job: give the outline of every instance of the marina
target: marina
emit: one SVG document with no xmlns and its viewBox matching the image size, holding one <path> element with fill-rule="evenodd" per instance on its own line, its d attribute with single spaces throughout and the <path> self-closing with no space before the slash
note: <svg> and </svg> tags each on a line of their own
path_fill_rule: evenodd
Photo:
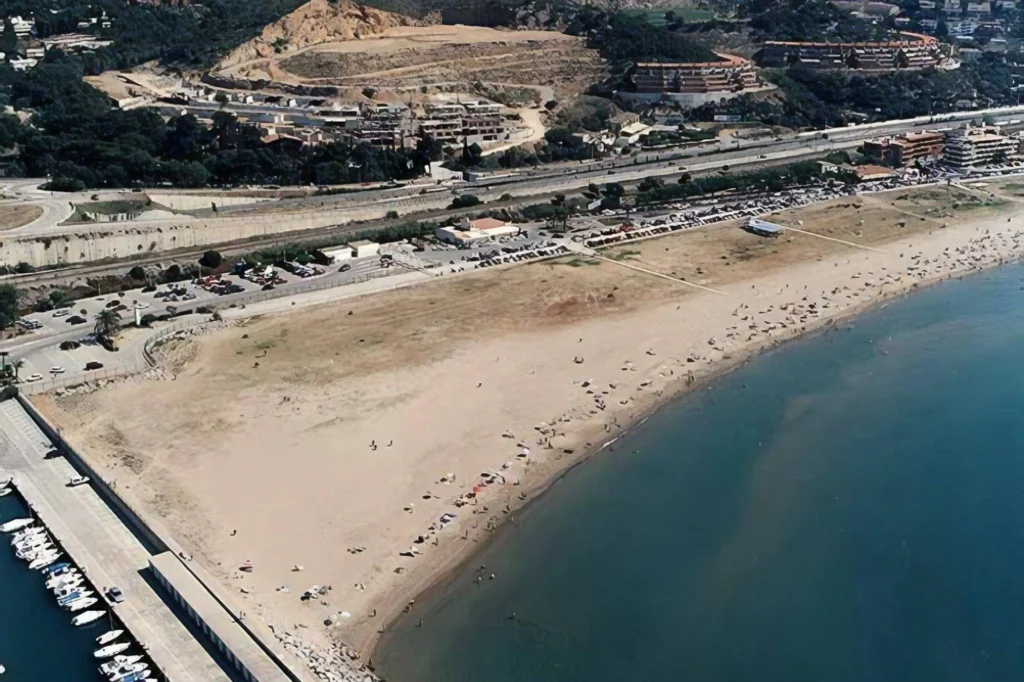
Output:
<svg viewBox="0 0 1024 682">
<path fill-rule="evenodd" d="M 17 564 L 4 569 L 17 574 L 36 591 L 50 591 L 47 597 L 62 624 L 67 638 L 75 641 L 74 655 L 61 649 L 61 658 L 78 661 L 67 671 L 45 676 L 31 675 L 40 679 L 95 680 L 100 664 L 109 664 L 103 676 L 116 682 L 140 682 L 151 679 L 226 681 L 238 678 L 227 673 L 220 662 L 188 629 L 160 592 L 147 581 L 151 553 L 89 485 L 69 485 L 79 474 L 65 458 L 48 456 L 55 448 L 16 400 L 0 402 L 0 481 L 11 481 L 2 488 L 18 494 L 7 494 L 0 509 L 0 531 L 12 546 L 0 549 L 0 561 Z M 98 640 L 116 622 L 122 634 L 101 644 Z M 115 605 L 108 594 L 115 585 L 125 598 Z M 2 656 L 13 656 L 0 645 L 0 663 L 10 666 Z M 135 641 L 138 645 L 119 648 L 116 643 L 126 644 Z M 131 651 L 128 658 L 111 658 Z"/>
<path fill-rule="evenodd" d="M 15 557 L 27 563 L 30 571 L 35 570 L 60 608 L 69 613 L 76 614 L 71 620 L 71 625 L 91 630 L 114 624 L 115 615 L 98 606 L 99 602 L 94 590 L 88 589 L 81 569 L 68 562 L 58 562 L 62 555 L 47 530 L 30 517 L 22 517 L 4 524 L 10 535 L 10 544 L 15 551 Z M 128 637 L 123 629 L 112 629 L 95 638 L 100 648 L 94 652 L 94 659 L 113 659 L 97 667 L 98 671 L 113 682 L 141 682 L 158 679 L 143 655 L 117 656 L 133 647 L 143 649 L 137 642 L 125 641 Z M 9 481 L 2 486 L 9 493 L 16 491 L 16 482 Z"/>
</svg>

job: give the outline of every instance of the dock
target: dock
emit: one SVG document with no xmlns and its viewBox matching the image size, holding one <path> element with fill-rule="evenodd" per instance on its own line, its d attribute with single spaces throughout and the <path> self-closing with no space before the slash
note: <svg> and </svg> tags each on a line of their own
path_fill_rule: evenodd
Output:
<svg viewBox="0 0 1024 682">
<path fill-rule="evenodd" d="M 12 474 L 17 489 L 39 519 L 93 584 L 102 587 L 118 586 L 128 599 L 113 608 L 133 638 L 146 648 L 146 652 L 165 678 L 174 682 L 230 682 L 231 678 L 171 609 L 166 594 L 158 594 L 156 584 L 149 583 L 151 553 L 107 505 L 90 485 L 68 487 L 67 482 L 78 473 L 63 457 L 44 459 L 45 454 L 54 447 L 16 399 L 0 402 L 0 480 Z"/>
</svg>

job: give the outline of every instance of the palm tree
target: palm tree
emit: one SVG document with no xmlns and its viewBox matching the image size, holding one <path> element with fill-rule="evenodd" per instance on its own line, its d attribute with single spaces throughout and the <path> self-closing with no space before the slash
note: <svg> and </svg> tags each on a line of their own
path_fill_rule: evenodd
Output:
<svg viewBox="0 0 1024 682">
<path fill-rule="evenodd" d="M 10 365 L 13 368 L 15 381 L 16 383 L 19 379 L 19 373 L 21 368 L 23 368 L 25 361 L 22 359 L 18 359 L 11 362 Z"/>
<path fill-rule="evenodd" d="M 120 329 L 120 315 L 115 311 L 111 309 L 104 309 L 97 314 L 95 318 L 94 332 L 96 336 L 102 339 L 112 340 Z"/>
<path fill-rule="evenodd" d="M 555 197 L 551 199 L 551 203 L 556 207 L 555 214 L 556 219 L 560 217 L 562 224 L 562 232 L 563 234 L 567 232 L 567 223 L 569 215 L 572 209 L 572 205 L 568 201 L 565 195 L 561 193 L 555 195 Z"/>
</svg>

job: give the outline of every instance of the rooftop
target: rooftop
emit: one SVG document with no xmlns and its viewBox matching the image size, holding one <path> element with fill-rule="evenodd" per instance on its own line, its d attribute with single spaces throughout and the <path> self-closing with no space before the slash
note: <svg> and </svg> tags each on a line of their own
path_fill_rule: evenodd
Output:
<svg viewBox="0 0 1024 682">
<path fill-rule="evenodd" d="M 471 229 L 480 230 L 484 230 L 496 228 L 504 226 L 506 224 L 504 221 L 492 218 L 480 218 L 482 219 L 473 220 L 469 222 Z"/>
</svg>

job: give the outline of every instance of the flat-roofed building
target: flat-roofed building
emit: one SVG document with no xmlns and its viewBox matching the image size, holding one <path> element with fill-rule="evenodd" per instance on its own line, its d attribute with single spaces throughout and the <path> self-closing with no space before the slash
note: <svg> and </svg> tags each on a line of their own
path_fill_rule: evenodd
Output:
<svg viewBox="0 0 1024 682">
<path fill-rule="evenodd" d="M 761 66 L 786 67 L 798 64 L 809 68 L 835 70 L 850 69 L 871 72 L 888 72 L 906 69 L 913 70 L 942 66 L 948 60 L 936 38 L 922 34 L 902 32 L 904 40 L 883 42 L 816 42 L 766 41 L 756 57 Z"/>
<path fill-rule="evenodd" d="M 998 127 L 981 127 L 979 128 L 961 128 L 949 133 L 946 138 L 943 160 L 946 165 L 956 168 L 983 166 L 1003 162 L 1016 154 L 1017 144 L 1013 139 L 999 133 Z"/>
<path fill-rule="evenodd" d="M 760 80 L 753 65 L 745 59 L 728 55 L 720 55 L 724 59 L 719 62 L 678 63 L 660 62 L 638 62 L 633 77 L 638 93 L 730 93 L 759 88 Z"/>
<path fill-rule="evenodd" d="M 358 240 L 356 241 L 350 242 L 348 246 L 352 249 L 355 258 L 362 258 L 374 256 L 379 253 L 380 246 L 378 243 L 367 240 Z"/>
<path fill-rule="evenodd" d="M 494 239 L 506 236 L 517 235 L 521 229 L 516 225 L 492 218 L 483 218 L 475 220 L 466 220 L 455 226 L 448 226 L 437 228 L 435 235 L 439 240 L 452 244 L 463 246 L 488 239 Z"/>
<path fill-rule="evenodd" d="M 930 131 L 915 133 L 910 133 L 900 136 L 866 141 L 862 147 L 863 152 L 877 162 L 886 162 L 895 167 L 909 165 L 919 159 L 936 159 L 940 157 L 945 146 L 945 137 L 942 133 Z"/>
</svg>

